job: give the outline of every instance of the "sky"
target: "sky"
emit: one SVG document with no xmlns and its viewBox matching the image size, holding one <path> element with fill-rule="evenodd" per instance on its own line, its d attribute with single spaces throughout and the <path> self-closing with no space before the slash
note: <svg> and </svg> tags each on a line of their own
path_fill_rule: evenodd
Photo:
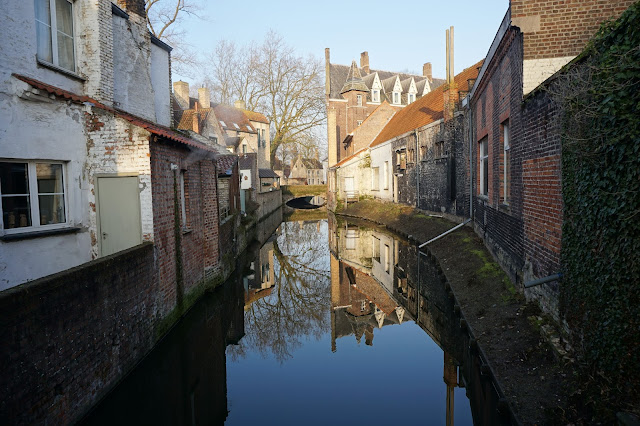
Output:
<svg viewBox="0 0 640 426">
<path fill-rule="evenodd" d="M 185 39 L 199 52 L 209 52 L 223 38 L 242 46 L 254 41 L 261 42 L 268 30 L 274 30 L 301 56 L 312 55 L 324 61 L 324 48 L 330 48 L 331 63 L 349 65 L 353 59 L 359 64 L 360 52 L 369 51 L 370 68 L 397 72 L 404 71 L 421 74 L 424 62 L 432 62 L 434 78 L 445 78 L 445 30 L 454 26 L 454 68 L 456 74 L 485 57 L 508 7 L 508 0 L 420 0 L 355 2 L 350 0 L 296 1 L 282 1 L 260 2 L 252 0 L 234 1 L 191 0 L 203 4 L 202 19 L 187 16 L 180 25 L 186 30 Z M 173 73 L 173 81 L 182 79 L 193 84 L 199 80 L 198 76 L 189 77 Z"/>
</svg>

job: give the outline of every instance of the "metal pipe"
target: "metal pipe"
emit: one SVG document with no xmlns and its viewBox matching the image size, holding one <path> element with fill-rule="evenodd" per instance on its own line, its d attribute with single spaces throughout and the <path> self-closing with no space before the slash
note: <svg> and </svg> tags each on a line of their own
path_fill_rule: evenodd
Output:
<svg viewBox="0 0 640 426">
<path fill-rule="evenodd" d="M 420 170 L 421 160 L 419 152 L 418 132 L 416 128 L 414 131 L 416 146 L 414 153 L 414 159 L 416 167 L 416 208 L 420 209 Z"/>
<path fill-rule="evenodd" d="M 560 280 L 562 279 L 563 275 L 562 273 L 559 273 L 552 275 L 542 278 L 524 283 L 524 288 L 528 288 L 532 287 L 553 281 Z"/>
<path fill-rule="evenodd" d="M 453 228 L 447 231 L 428 241 L 422 244 L 418 247 L 420 249 L 425 246 L 432 242 L 433 242 L 460 228 L 465 225 L 471 221 L 471 217 L 462 223 L 457 225 Z"/>
</svg>

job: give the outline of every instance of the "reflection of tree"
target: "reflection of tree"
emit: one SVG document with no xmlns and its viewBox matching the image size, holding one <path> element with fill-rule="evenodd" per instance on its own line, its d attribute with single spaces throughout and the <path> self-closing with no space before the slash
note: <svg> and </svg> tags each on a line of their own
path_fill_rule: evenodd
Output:
<svg viewBox="0 0 640 426">
<path fill-rule="evenodd" d="M 330 328 L 327 317 L 330 307 L 330 273 L 326 221 L 305 223 L 286 222 L 281 225 L 277 239 L 274 243 L 274 264 L 275 286 L 270 296 L 261 299 L 252 304 L 245 314 L 245 336 L 238 346 L 228 347 L 228 352 L 234 360 L 244 356 L 247 350 L 254 349 L 266 357 L 268 350 L 281 362 L 291 357 L 294 349 L 300 346 L 302 339 L 306 336 L 313 336 L 317 339 Z"/>
</svg>

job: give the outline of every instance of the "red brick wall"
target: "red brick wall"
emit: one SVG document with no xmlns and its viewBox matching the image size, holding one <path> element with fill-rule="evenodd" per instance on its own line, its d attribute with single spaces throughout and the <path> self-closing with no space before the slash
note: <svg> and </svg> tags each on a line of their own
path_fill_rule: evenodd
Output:
<svg viewBox="0 0 640 426">
<path fill-rule="evenodd" d="M 636 0 L 510 0 L 512 23 L 517 26 L 521 26 L 524 33 L 524 59 L 534 59 L 575 56 L 583 49 L 587 42 L 599 27 L 600 23 L 608 19 L 618 17 Z"/>
<path fill-rule="evenodd" d="M 73 424 L 150 350 L 155 342 L 156 309 L 157 305 L 154 266 L 154 248 L 149 242 L 50 276 L 0 292 L 0 360 L 3 370 L 0 376 L 0 424 Z"/>
</svg>

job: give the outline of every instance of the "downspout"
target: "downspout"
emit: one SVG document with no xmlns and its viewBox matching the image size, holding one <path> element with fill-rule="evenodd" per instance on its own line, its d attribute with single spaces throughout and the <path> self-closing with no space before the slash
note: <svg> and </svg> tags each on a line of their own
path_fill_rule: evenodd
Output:
<svg viewBox="0 0 640 426">
<path fill-rule="evenodd" d="M 473 122 L 472 117 L 473 115 L 469 97 L 467 97 L 467 102 L 469 126 L 469 136 L 468 134 L 469 142 L 469 191 L 470 189 L 469 198 L 470 203 L 469 208 L 469 219 L 473 219 L 474 215 L 473 200 L 473 180 L 474 176 L 473 169 L 473 133 L 472 124 Z"/>
<path fill-rule="evenodd" d="M 417 186 L 416 193 L 416 208 L 420 209 L 420 202 L 419 204 L 420 196 L 420 165 L 421 159 L 419 159 L 419 152 L 418 133 L 416 128 L 414 131 L 415 138 L 416 148 L 414 152 L 414 160 L 416 163 L 416 188 Z"/>
</svg>

